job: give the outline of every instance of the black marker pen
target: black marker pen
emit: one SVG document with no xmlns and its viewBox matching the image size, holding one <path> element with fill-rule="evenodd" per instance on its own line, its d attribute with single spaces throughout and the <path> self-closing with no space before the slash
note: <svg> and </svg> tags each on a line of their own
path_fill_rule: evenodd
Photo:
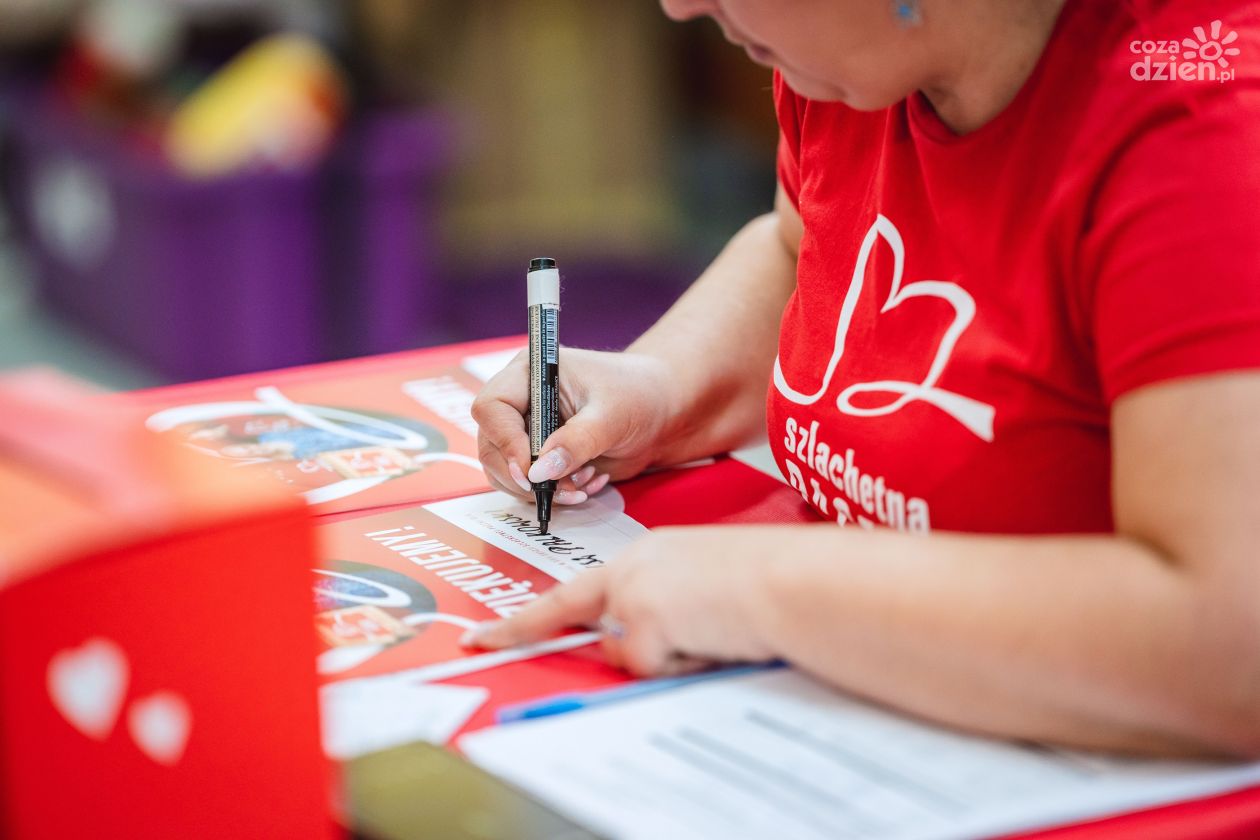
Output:
<svg viewBox="0 0 1260 840">
<path fill-rule="evenodd" d="M 535 462 L 545 441 L 560 426 L 560 413 L 558 383 L 558 354 L 559 274 L 555 260 L 548 258 L 532 259 L 527 275 L 529 339 L 529 383 L 530 387 L 529 428 L 531 463 Z M 538 520 L 543 534 L 548 533 L 553 497 L 558 483 L 554 480 L 531 483 L 536 499 Z"/>
</svg>

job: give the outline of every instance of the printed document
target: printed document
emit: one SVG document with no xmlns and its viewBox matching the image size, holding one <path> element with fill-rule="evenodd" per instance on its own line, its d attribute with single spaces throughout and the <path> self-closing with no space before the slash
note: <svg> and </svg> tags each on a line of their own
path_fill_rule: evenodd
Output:
<svg viewBox="0 0 1260 840">
<path fill-rule="evenodd" d="M 704 683 L 619 704 L 472 733 L 458 742 L 467 757 L 592 828 L 616 838 L 817 838 L 821 840 L 948 840 L 992 836 L 1079 821 L 1260 784 L 1260 764 L 1219 764 L 1118 759 L 974 737 L 913 720 L 845 696 L 797 672 L 778 670 Z"/>
</svg>

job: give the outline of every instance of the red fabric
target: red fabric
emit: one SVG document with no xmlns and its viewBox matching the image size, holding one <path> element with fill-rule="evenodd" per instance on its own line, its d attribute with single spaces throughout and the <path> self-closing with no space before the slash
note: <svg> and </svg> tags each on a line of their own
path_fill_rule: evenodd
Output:
<svg viewBox="0 0 1260 840">
<path fill-rule="evenodd" d="M 781 373 L 769 390 L 768 421 L 777 460 L 797 488 L 825 518 L 905 529 L 1019 533 L 1104 532 L 1111 529 L 1109 413 L 1113 400 L 1135 388 L 1178 377 L 1260 367 L 1260 230 L 1254 215 L 1260 175 L 1260 6 L 1235 0 L 1114 4 L 1069 0 L 1042 60 L 1013 102 L 995 119 L 970 135 L 954 136 L 920 95 L 881 112 L 859 113 L 842 104 L 806 101 L 776 76 L 775 97 L 782 132 L 778 176 L 805 221 L 797 288 L 784 314 L 780 346 Z M 1235 31 L 1230 80 L 1143 81 L 1141 40 L 1178 45 L 1220 18 L 1220 39 Z"/>
<path fill-rule="evenodd" d="M 1252 788 L 1215 797 L 1178 803 L 1158 808 L 1043 831 L 1011 836 L 1008 840 L 1082 840 L 1126 840 L 1131 837 L 1146 840 L 1254 840 L 1260 836 L 1260 789 Z"/>
<path fill-rule="evenodd" d="M 689 525 L 758 524 L 793 524 L 816 523 L 816 519 L 796 495 L 786 490 L 781 482 L 765 475 L 732 458 L 720 457 L 711 465 L 660 471 L 617 486 L 626 501 L 626 510 L 629 515 L 652 528 Z"/>
</svg>

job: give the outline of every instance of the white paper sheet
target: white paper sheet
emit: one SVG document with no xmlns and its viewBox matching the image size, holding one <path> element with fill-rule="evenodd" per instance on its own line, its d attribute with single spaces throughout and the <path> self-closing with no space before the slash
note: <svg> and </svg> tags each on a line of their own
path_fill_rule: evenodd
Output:
<svg viewBox="0 0 1260 840">
<path fill-rule="evenodd" d="M 545 640 L 433 664 L 398 672 L 387 676 L 406 680 L 413 684 L 435 682 L 484 670 L 515 662 L 536 658 L 554 653 L 572 650 L 598 642 L 602 634 L 594 631 L 573 633 Z"/>
<path fill-rule="evenodd" d="M 593 828 L 617 838 L 785 838 L 923 840 L 982 837 L 1059 824 L 1260 784 L 1260 764 L 1226 765 L 1118 760 L 972 737 L 903 718 L 845 696 L 793 671 L 782 670 L 705 683 L 654 696 L 553 718 L 517 723 L 468 735 L 459 744 L 471 759 Z"/>
<path fill-rule="evenodd" d="M 468 372 L 485 383 L 506 367 L 511 360 L 522 350 L 526 349 L 526 345 L 514 348 L 465 357 L 460 365 Z"/>
<path fill-rule="evenodd" d="M 584 569 L 604 565 L 630 542 L 647 533 L 648 529 L 624 513 L 624 501 L 616 489 L 609 487 L 579 506 L 554 506 L 549 536 L 542 536 L 537 529 L 534 503 L 500 492 L 493 492 L 463 497 L 427 505 L 427 509 L 482 540 L 508 552 L 560 580 L 569 580 Z"/>
<path fill-rule="evenodd" d="M 392 676 L 345 681 L 323 687 L 320 693 L 324 750 L 329 757 L 339 760 L 349 760 L 365 754 L 420 740 L 443 744 L 483 705 L 489 694 L 487 688 L 421 684 Z"/>
</svg>

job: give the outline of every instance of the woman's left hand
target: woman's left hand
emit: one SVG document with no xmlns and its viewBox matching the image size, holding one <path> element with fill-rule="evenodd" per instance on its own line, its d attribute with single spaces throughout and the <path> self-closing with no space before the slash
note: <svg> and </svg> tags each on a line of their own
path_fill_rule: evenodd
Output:
<svg viewBox="0 0 1260 840">
<path fill-rule="evenodd" d="M 642 676 L 677 673 L 698 668 L 713 661 L 764 661 L 776 657 L 760 633 L 764 594 L 760 580 L 767 563 L 783 552 L 783 542 L 794 528 L 693 527 L 660 529 L 635 542 L 605 568 L 588 571 L 569 583 L 556 586 L 515 616 L 479 627 L 466 637 L 465 644 L 497 649 L 547 638 L 567 627 L 579 625 L 604 629 L 603 647 L 609 662 Z"/>
</svg>

